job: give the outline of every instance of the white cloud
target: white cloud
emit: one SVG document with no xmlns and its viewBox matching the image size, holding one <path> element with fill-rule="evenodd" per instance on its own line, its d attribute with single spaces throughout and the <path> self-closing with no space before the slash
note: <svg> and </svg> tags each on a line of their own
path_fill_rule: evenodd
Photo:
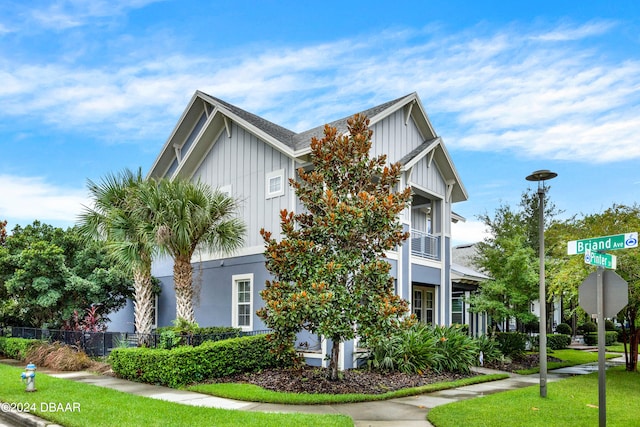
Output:
<svg viewBox="0 0 640 427">
<path fill-rule="evenodd" d="M 57 187 L 46 182 L 42 177 L 24 177 L 8 175 L 0 175 L 0 188 L 2 188 L 2 198 L 0 198 L 0 219 L 8 219 L 10 223 L 18 223 L 22 224 L 31 223 L 35 218 L 45 223 L 72 225 L 72 221 L 81 213 L 83 205 L 89 205 L 89 200 L 85 190 Z"/>
<path fill-rule="evenodd" d="M 444 36 L 435 30 L 386 32 L 362 38 L 295 48 L 271 48 L 257 52 L 249 48 L 236 50 L 236 57 L 194 56 L 185 52 L 151 53 L 145 58 L 136 57 L 127 63 L 125 58 L 92 68 L 62 62 L 49 64 L 0 62 L 0 79 L 11 83 L 0 88 L 0 116 L 40 117 L 43 122 L 117 140 L 151 138 L 164 139 L 195 89 L 200 89 L 298 131 L 417 90 L 429 114 L 446 114 L 448 119 L 435 125 L 451 147 L 491 151 L 512 150 L 523 156 L 602 162 L 640 158 L 640 144 L 636 144 L 640 128 L 640 60 L 631 57 L 619 59 L 605 57 L 604 52 L 583 46 L 582 39 L 597 37 L 618 27 L 610 21 L 596 21 L 581 25 L 563 24 L 540 29 L 522 26 L 490 32 L 478 27 L 463 33 Z M 100 2 L 76 16 L 97 16 L 105 12 L 106 2 Z M 65 2 L 53 4 L 61 10 L 80 9 L 83 2 Z M 142 2 L 117 2 L 115 11 L 146 4 Z M 594 155 L 594 148 L 605 144 L 607 149 Z"/>
</svg>

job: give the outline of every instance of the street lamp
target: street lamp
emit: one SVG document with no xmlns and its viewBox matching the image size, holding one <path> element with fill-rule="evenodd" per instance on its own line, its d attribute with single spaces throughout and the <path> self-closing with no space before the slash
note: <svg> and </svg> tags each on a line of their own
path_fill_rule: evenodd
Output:
<svg viewBox="0 0 640 427">
<path fill-rule="evenodd" d="M 539 303 L 540 307 L 539 330 L 539 353 L 540 375 L 540 397 L 547 397 L 547 365 L 546 320 L 546 300 L 545 277 L 544 242 L 544 199 L 546 188 L 543 181 L 555 178 L 557 173 L 546 170 L 539 170 L 526 177 L 526 181 L 538 181 L 539 213 L 539 261 L 540 267 L 539 276 L 540 280 L 539 287 Z"/>
</svg>

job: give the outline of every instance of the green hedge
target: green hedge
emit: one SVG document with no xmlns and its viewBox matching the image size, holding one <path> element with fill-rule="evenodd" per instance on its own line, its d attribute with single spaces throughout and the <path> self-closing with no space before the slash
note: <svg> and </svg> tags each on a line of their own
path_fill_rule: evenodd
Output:
<svg viewBox="0 0 640 427">
<path fill-rule="evenodd" d="M 254 371 L 279 366 L 275 356 L 271 351 L 272 344 L 268 340 L 266 335 L 257 335 L 214 342 L 206 342 L 196 347 L 178 347 L 171 350 L 143 348 L 132 348 L 114 349 L 110 355 L 110 361 L 113 372 L 125 379 L 174 387 L 238 373 Z"/>
<path fill-rule="evenodd" d="M 559 350 L 567 348 L 571 343 L 571 338 L 569 335 L 561 334 L 547 334 L 547 347 L 552 350 Z"/>
<path fill-rule="evenodd" d="M 614 345 L 618 338 L 618 333 L 615 331 L 605 331 L 605 346 Z M 585 345 L 598 345 L 598 333 L 588 333 L 584 335 L 584 341 Z"/>
<path fill-rule="evenodd" d="M 19 360 L 23 360 L 31 346 L 35 344 L 39 340 L 19 338 L 4 337 L 0 337 L 0 354 L 13 359 Z"/>
</svg>

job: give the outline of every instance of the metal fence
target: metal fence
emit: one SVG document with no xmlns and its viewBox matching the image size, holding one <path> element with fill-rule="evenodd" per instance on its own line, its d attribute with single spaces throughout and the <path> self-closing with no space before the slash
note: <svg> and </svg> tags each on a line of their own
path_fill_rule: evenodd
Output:
<svg viewBox="0 0 640 427">
<path fill-rule="evenodd" d="M 59 342 L 79 348 L 92 357 L 107 356 L 114 348 L 135 347 L 142 345 L 147 347 L 156 348 L 161 345 L 161 334 L 142 334 L 123 332 L 94 332 L 59 330 L 43 329 L 24 327 L 8 327 L 0 330 L 0 335 L 11 337 L 44 340 L 52 342 Z M 271 331 L 264 330 L 244 332 L 240 331 L 226 333 L 177 335 L 180 340 L 179 344 L 196 346 L 208 341 L 217 341 L 244 336 L 265 334 Z"/>
</svg>

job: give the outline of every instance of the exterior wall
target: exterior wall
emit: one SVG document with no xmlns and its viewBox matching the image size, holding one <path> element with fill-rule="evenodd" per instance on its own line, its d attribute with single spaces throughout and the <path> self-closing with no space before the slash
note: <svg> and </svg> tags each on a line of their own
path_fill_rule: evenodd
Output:
<svg viewBox="0 0 640 427">
<path fill-rule="evenodd" d="M 134 311 L 133 302 L 130 300 L 128 300 L 126 305 L 121 309 L 108 315 L 109 320 L 108 325 L 108 331 L 113 332 L 134 332 Z"/>
<path fill-rule="evenodd" d="M 251 330 L 258 330 L 267 328 L 254 312 L 263 305 L 259 292 L 264 289 L 266 280 L 271 278 L 264 265 L 264 255 L 251 255 L 253 256 L 236 257 L 202 262 L 194 264 L 194 287 L 200 288 L 194 300 L 195 318 L 200 326 L 229 326 L 233 325 L 232 314 L 232 301 L 233 275 L 253 274 L 252 283 L 252 311 Z M 158 303 L 158 326 L 170 326 L 175 318 L 175 294 L 172 275 L 156 276 L 162 281 L 162 291 Z"/>
<path fill-rule="evenodd" d="M 424 142 L 425 139 L 411 118 L 405 126 L 405 118 L 404 109 L 401 109 L 371 126 L 373 133 L 373 137 L 372 156 L 376 156 L 386 154 L 390 163 L 397 162 L 414 149 Z"/>
<path fill-rule="evenodd" d="M 193 176 L 194 181 L 200 179 L 215 188 L 229 189 L 231 195 L 239 200 L 241 205 L 241 217 L 247 225 L 247 233 L 244 246 L 249 248 L 264 245 L 259 232 L 261 228 L 271 231 L 277 239 L 280 233 L 279 213 L 281 209 L 288 208 L 290 188 L 287 181 L 292 163 L 289 157 L 273 148 L 233 122 L 231 126 L 231 138 L 224 131 L 220 134 Z M 283 183 L 284 195 L 266 198 L 266 175 L 271 172 L 284 169 Z"/>
<path fill-rule="evenodd" d="M 433 159 L 429 165 L 429 155 L 427 155 L 416 163 L 413 167 L 411 175 L 411 184 L 414 184 L 427 191 L 442 198 L 444 198 L 446 194 L 446 184 L 443 179 L 441 173 L 434 160 Z"/>
</svg>

